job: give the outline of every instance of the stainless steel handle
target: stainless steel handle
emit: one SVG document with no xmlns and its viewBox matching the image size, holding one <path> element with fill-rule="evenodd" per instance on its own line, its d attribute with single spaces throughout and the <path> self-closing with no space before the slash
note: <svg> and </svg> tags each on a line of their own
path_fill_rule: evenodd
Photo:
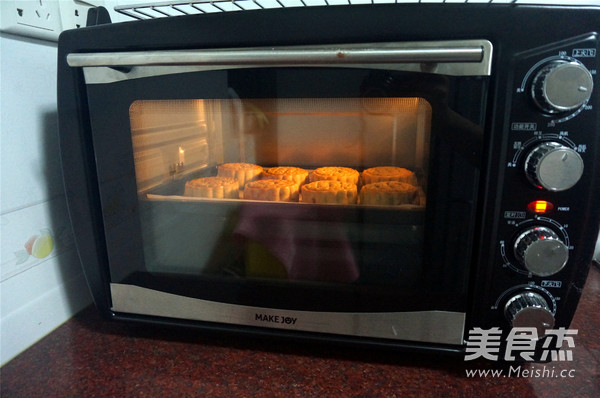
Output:
<svg viewBox="0 0 600 398">
<path fill-rule="evenodd" d="M 399 42 L 385 43 L 299 46 L 289 47 L 185 50 L 91 53 L 72 53 L 67 56 L 67 63 L 73 67 L 83 67 L 87 84 L 104 84 L 119 81 L 171 74 L 240 68 L 270 67 L 268 66 L 287 67 L 299 66 L 363 68 L 432 73 L 457 76 L 487 76 L 491 75 L 492 45 L 488 40 L 466 40 L 460 41 Z"/>
<path fill-rule="evenodd" d="M 229 65 L 233 66 L 298 65 L 364 64 L 426 63 L 483 62 L 485 50 L 480 41 L 474 43 L 448 47 L 431 45 L 425 46 L 417 44 L 413 46 L 407 43 L 392 44 L 387 46 L 353 45 L 349 46 L 311 47 L 240 49 L 155 51 L 133 52 L 91 53 L 72 53 L 67 56 L 67 63 L 73 67 L 107 67 L 190 65 Z"/>
</svg>

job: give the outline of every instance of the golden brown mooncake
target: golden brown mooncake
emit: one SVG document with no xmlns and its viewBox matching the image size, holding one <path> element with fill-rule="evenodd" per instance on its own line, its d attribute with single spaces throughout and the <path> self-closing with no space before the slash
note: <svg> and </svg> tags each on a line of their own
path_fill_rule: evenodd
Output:
<svg viewBox="0 0 600 398">
<path fill-rule="evenodd" d="M 339 181 L 345 183 L 351 183 L 357 185 L 359 180 L 360 175 L 358 171 L 351 168 L 345 167 L 321 167 L 313 171 L 309 176 L 310 182 L 320 181 L 324 180 L 328 180 Z"/>
<path fill-rule="evenodd" d="M 362 176 L 362 182 L 364 185 L 383 181 L 396 181 L 403 182 L 414 185 L 417 185 L 417 179 L 414 173 L 408 169 L 392 166 L 381 166 L 377 167 L 369 168 L 363 171 Z"/>
<path fill-rule="evenodd" d="M 393 205 L 414 204 L 418 197 L 418 188 L 412 184 L 396 181 L 383 181 L 364 185 L 360 192 L 359 199 L 359 203 L 365 205 Z"/>
<path fill-rule="evenodd" d="M 295 182 L 288 180 L 266 179 L 258 180 L 247 183 L 244 192 L 244 199 L 272 201 L 280 201 L 291 202 L 298 201 L 299 195 L 299 186 Z"/>
<path fill-rule="evenodd" d="M 262 177 L 266 179 L 275 179 L 288 180 L 292 181 L 301 186 L 305 183 L 308 176 L 308 171 L 304 169 L 298 167 L 286 166 L 280 166 L 278 167 L 273 167 L 263 170 Z"/>
<path fill-rule="evenodd" d="M 316 203 L 349 204 L 355 204 L 357 199 L 357 185 L 355 184 L 329 180 L 322 180 L 303 185 L 301 189 L 302 194 L 301 201 L 308 203 Z"/>
<path fill-rule="evenodd" d="M 248 163 L 225 163 L 218 166 L 218 177 L 228 177 L 233 178 L 237 180 L 239 184 L 239 189 L 243 191 L 246 184 L 251 181 L 258 179 L 262 172 L 263 168 L 257 165 Z"/>
<path fill-rule="evenodd" d="M 239 199 L 239 182 L 233 178 L 227 177 L 205 177 L 192 180 L 186 182 L 185 187 L 184 196 L 207 198 L 224 198 Z"/>
</svg>

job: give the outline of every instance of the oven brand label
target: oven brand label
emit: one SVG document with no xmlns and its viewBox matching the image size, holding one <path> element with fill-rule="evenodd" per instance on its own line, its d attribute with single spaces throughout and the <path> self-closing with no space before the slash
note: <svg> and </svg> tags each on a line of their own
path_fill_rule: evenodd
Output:
<svg viewBox="0 0 600 398">
<path fill-rule="evenodd" d="M 255 320 L 258 321 L 270 323 L 274 323 L 283 324 L 293 325 L 297 322 L 297 318 L 284 316 L 265 314 L 257 313 L 255 315 Z"/>
</svg>

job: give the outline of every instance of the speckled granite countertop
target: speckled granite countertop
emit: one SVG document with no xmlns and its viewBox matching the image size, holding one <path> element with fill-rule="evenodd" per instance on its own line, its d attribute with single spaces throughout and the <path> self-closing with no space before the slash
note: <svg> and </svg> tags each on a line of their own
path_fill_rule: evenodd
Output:
<svg viewBox="0 0 600 398">
<path fill-rule="evenodd" d="M 289 342 L 248 339 L 235 340 L 231 337 L 208 336 L 195 331 L 149 326 L 119 324 L 102 320 L 93 307 L 84 310 L 52 333 L 1 368 L 1 397 L 196 397 L 370 397 L 430 396 L 457 397 L 466 396 L 528 397 L 600 397 L 600 269 L 593 266 L 571 329 L 578 329 L 572 361 L 553 362 L 548 364 L 525 364 L 522 369 L 539 369 L 540 377 L 513 376 L 509 377 L 466 377 L 466 369 L 504 369 L 498 362 L 464 361 L 462 357 L 375 351 L 319 345 L 294 344 Z"/>
</svg>

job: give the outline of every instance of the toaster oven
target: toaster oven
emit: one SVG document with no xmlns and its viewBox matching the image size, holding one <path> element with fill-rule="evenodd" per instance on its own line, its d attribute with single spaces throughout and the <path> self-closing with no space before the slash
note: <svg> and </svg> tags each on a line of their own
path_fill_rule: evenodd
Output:
<svg viewBox="0 0 600 398">
<path fill-rule="evenodd" d="M 464 352 L 469 329 L 532 327 L 542 336 L 549 329 L 569 326 L 584 285 L 600 223 L 600 132 L 598 76 L 598 7 L 491 4 L 385 4 L 272 9 L 185 16 L 92 26 L 63 33 L 59 38 L 58 79 L 59 130 L 66 193 L 79 256 L 99 312 L 112 319 L 178 325 L 202 329 L 397 348 Z"/>
</svg>

